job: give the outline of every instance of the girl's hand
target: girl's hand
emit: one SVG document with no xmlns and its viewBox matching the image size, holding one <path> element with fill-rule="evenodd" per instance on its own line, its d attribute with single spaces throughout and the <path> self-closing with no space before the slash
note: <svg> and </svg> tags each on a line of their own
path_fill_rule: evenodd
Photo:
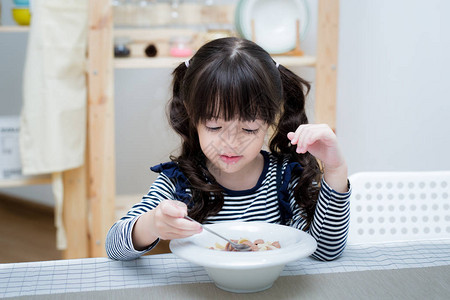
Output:
<svg viewBox="0 0 450 300">
<path fill-rule="evenodd" d="M 202 231 L 200 224 L 184 219 L 184 216 L 187 215 L 187 206 L 182 202 L 174 200 L 163 200 L 154 210 L 153 227 L 158 237 L 162 239 L 169 239 L 184 238 L 200 232 Z"/>
<path fill-rule="evenodd" d="M 336 136 L 329 126 L 325 124 L 304 124 L 299 126 L 295 132 L 289 132 L 287 136 L 292 145 L 297 145 L 296 153 L 304 153 L 308 152 L 321 161 L 323 165 L 325 179 L 328 184 L 337 191 L 343 192 L 347 191 L 347 168 L 345 160 L 339 148 Z"/>
<path fill-rule="evenodd" d="M 156 208 L 142 215 L 135 224 L 133 231 L 133 243 L 136 250 L 145 249 L 158 238 L 167 240 L 187 237 L 202 231 L 200 224 L 184 219 L 184 216 L 187 215 L 187 208 L 185 204 L 179 201 L 173 200 L 163 200 Z"/>
<path fill-rule="evenodd" d="M 344 163 L 344 159 L 339 149 L 336 136 L 329 126 L 325 124 L 305 124 L 299 126 L 295 132 L 289 132 L 287 136 L 292 145 L 297 145 L 296 153 L 306 153 L 307 151 L 318 159 L 326 166 L 333 168 L 338 167 Z"/>
</svg>

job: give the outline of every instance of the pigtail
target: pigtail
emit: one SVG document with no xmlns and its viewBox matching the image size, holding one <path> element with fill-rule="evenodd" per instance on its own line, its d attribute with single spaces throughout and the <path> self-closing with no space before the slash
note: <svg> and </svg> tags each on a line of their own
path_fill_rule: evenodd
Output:
<svg viewBox="0 0 450 300">
<path fill-rule="evenodd" d="M 314 215 L 319 189 L 318 184 L 321 177 L 321 171 L 316 158 L 309 153 L 300 154 L 296 153 L 296 145 L 290 145 L 287 141 L 287 134 L 296 130 L 300 124 L 308 124 L 308 120 L 305 110 L 305 99 L 310 89 L 309 83 L 281 65 L 279 65 L 279 69 L 283 88 L 283 108 L 273 135 L 269 145 L 270 149 L 273 153 L 285 154 L 289 154 L 292 159 L 300 163 L 303 168 L 299 181 L 294 191 L 294 195 L 298 205 L 303 209 L 305 213 L 303 217 L 307 220 L 308 228 L 311 223 Z"/>
<path fill-rule="evenodd" d="M 182 82 L 186 73 L 187 69 L 186 64 L 182 63 L 172 72 L 173 80 L 172 84 L 173 88 L 173 94 L 172 98 L 168 104 L 168 119 L 172 128 L 185 140 L 189 135 L 188 129 L 189 121 L 188 114 L 182 100 L 181 95 L 181 88 Z"/>
<path fill-rule="evenodd" d="M 191 188 L 192 197 L 188 205 L 189 209 L 189 215 L 196 220 L 201 223 L 209 216 L 217 214 L 223 206 L 223 199 L 222 188 L 215 182 L 214 178 L 210 173 L 205 166 L 205 157 L 199 144 L 197 131 L 194 124 L 192 124 L 186 107 L 183 101 L 185 92 L 183 88 L 185 78 L 188 68 L 186 64 L 182 62 L 173 72 L 173 95 L 168 104 L 168 118 L 171 126 L 182 138 L 181 152 L 180 156 L 170 156 L 171 160 L 178 163 L 180 170 L 184 173 L 188 180 Z"/>
</svg>

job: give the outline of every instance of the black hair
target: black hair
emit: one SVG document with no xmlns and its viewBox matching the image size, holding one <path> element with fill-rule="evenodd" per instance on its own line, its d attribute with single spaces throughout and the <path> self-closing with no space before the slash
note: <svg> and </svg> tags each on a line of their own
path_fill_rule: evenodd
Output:
<svg viewBox="0 0 450 300">
<path fill-rule="evenodd" d="M 205 166 L 205 156 L 201 149 L 196 127 L 200 122 L 219 117 L 229 120 L 238 119 L 245 121 L 262 120 L 273 127 L 273 134 L 269 143 L 270 151 L 276 155 L 290 155 L 290 160 L 299 162 L 303 167 L 294 195 L 298 204 L 305 213 L 304 217 L 310 225 L 315 210 L 321 173 L 317 160 L 308 153 L 298 155 L 295 151 L 296 147 L 289 144 L 286 133 L 295 131 L 299 125 L 309 123 L 305 111 L 305 98 L 310 88 L 309 83 L 281 65 L 277 67 L 274 61 L 266 51 L 255 43 L 244 39 L 232 37 L 213 40 L 202 46 L 189 61 L 189 67 L 183 62 L 173 72 L 173 95 L 168 105 L 169 120 L 172 127 L 182 138 L 181 152 L 179 156 L 172 156 L 171 159 L 176 162 L 189 181 L 192 194 L 189 215 L 201 223 L 208 217 L 217 214 L 223 206 L 223 190 Z"/>
</svg>

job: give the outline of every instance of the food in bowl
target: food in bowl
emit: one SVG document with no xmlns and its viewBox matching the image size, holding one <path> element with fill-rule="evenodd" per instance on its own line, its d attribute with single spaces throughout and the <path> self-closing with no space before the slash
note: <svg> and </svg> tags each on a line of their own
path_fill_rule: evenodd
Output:
<svg viewBox="0 0 450 300">
<path fill-rule="evenodd" d="M 273 242 L 267 241 L 266 242 L 262 239 L 258 239 L 253 242 L 249 240 L 244 238 L 244 239 L 240 238 L 242 239 L 236 240 L 231 239 L 232 242 L 238 244 L 245 244 L 249 246 L 250 247 L 250 251 L 261 251 L 272 250 L 276 249 L 281 248 L 280 243 L 277 241 Z M 225 247 L 221 244 L 217 243 L 216 242 L 214 247 L 210 247 L 210 249 L 216 250 L 229 251 L 237 251 L 230 243 L 226 243 Z"/>
<path fill-rule="evenodd" d="M 308 256 L 314 252 L 317 246 L 315 239 L 305 232 L 292 227 L 262 222 L 236 222 L 235 221 L 204 225 L 221 234 L 228 237 L 242 236 L 250 240 L 262 239 L 266 241 L 278 241 L 282 248 L 271 251 L 247 251 L 243 252 L 229 251 L 214 251 L 208 248 L 215 243 L 224 243 L 221 239 L 205 230 L 198 234 L 185 238 L 172 240 L 169 245 L 172 253 L 180 258 L 203 267 L 216 286 L 224 290 L 237 293 L 249 293 L 262 291 L 271 287 L 283 270 L 286 264 Z"/>
<path fill-rule="evenodd" d="M 26 26 L 30 24 L 31 16 L 31 15 L 30 11 L 28 7 L 15 7 L 13 8 L 12 9 L 12 14 L 13 18 L 18 25 Z"/>
</svg>

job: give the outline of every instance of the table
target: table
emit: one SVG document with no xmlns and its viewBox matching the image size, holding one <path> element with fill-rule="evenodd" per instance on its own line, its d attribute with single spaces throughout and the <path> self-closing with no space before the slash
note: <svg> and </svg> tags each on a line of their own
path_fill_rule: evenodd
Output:
<svg viewBox="0 0 450 300">
<path fill-rule="evenodd" d="M 438 240 L 401 242 L 361 245 L 348 245 L 342 257 L 332 262 L 321 262 L 308 257 L 286 265 L 281 275 L 272 288 L 262 292 L 250 294 L 235 294 L 223 291 L 215 287 L 202 267 L 184 261 L 171 254 L 152 255 L 128 262 L 113 261 L 106 258 L 95 258 L 25 263 L 5 264 L 0 265 L 0 297 L 21 297 L 41 299 L 120 299 L 126 298 L 135 299 L 145 298 L 174 299 L 271 299 L 303 299 L 377 299 L 381 298 L 432 299 L 450 299 L 450 239 Z"/>
</svg>

